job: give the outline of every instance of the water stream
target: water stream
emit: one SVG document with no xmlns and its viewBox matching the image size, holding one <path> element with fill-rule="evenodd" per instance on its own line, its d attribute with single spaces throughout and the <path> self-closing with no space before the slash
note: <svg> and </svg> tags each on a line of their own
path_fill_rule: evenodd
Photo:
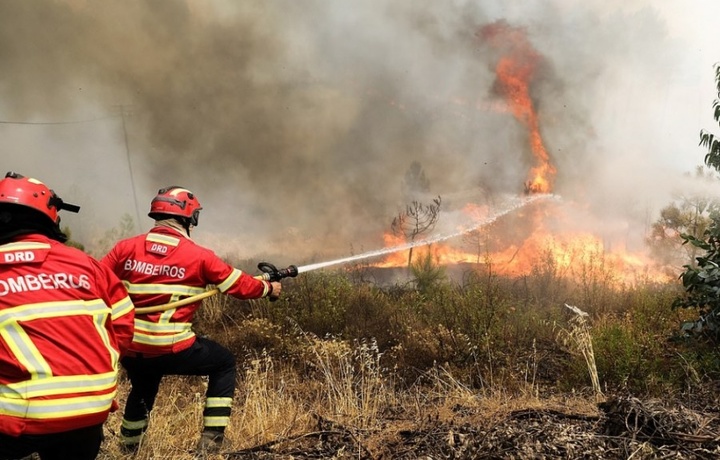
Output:
<svg viewBox="0 0 720 460">
<path fill-rule="evenodd" d="M 509 204 L 499 211 L 495 212 L 488 216 L 475 222 L 467 228 L 448 234 L 440 235 L 407 243 L 393 247 L 376 250 L 357 255 L 347 257 L 324 262 L 321 262 L 298 267 L 298 273 L 307 272 L 331 266 L 385 255 L 421 246 L 427 245 L 457 237 L 471 232 L 492 223 L 501 217 L 536 201 L 544 199 L 559 199 L 559 196 L 552 194 L 534 194 L 529 196 L 515 197 Z"/>
</svg>

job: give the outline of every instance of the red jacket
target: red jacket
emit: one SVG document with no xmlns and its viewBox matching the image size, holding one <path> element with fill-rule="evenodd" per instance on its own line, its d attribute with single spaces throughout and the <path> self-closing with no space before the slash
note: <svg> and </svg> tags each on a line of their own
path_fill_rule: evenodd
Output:
<svg viewBox="0 0 720 460">
<path fill-rule="evenodd" d="M 226 263 L 212 251 L 197 244 L 178 230 L 165 226 L 156 226 L 148 232 L 119 242 L 101 261 L 123 280 L 134 304 L 138 308 L 161 305 L 205 292 L 209 285 L 214 285 L 223 293 L 242 299 L 253 299 L 267 296 L 271 288 L 268 282 L 259 280 Z M 190 347 L 195 342 L 195 335 L 192 329 L 192 320 L 202 301 L 200 301 L 162 312 L 135 315 L 135 333 L 130 352 L 152 355 L 175 353 Z"/>
<path fill-rule="evenodd" d="M 56 433 L 102 423 L 106 420 L 116 394 L 119 357 L 132 341 L 134 310 L 128 294 L 120 280 L 108 269 L 83 252 L 38 234 L 17 237 L 13 242 L 0 245 L 0 433 L 11 435 Z"/>
</svg>

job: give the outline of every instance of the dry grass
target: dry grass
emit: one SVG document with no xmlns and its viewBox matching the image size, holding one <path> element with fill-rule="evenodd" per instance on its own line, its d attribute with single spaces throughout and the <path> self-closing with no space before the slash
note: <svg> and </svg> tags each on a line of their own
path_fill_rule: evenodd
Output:
<svg viewBox="0 0 720 460">
<path fill-rule="evenodd" d="M 564 344 L 582 355 L 587 366 L 591 380 L 595 397 L 598 402 L 602 400 L 604 396 L 601 389 L 590 330 L 590 326 L 588 322 L 588 314 L 576 307 L 565 304 L 566 307 L 575 313 L 574 317 L 570 319 L 570 329 L 561 328 L 559 332 L 559 338 Z"/>
<path fill-rule="evenodd" d="M 402 431 L 422 429 L 437 423 L 469 423 L 474 426 L 491 425 L 511 412 L 522 409 L 539 410 L 549 409 L 596 415 L 597 407 L 585 398 L 551 397 L 540 399 L 534 390 L 512 395 L 501 389 L 484 389 L 478 392 L 459 381 L 445 368 L 438 366 L 425 373 L 422 380 L 426 383 L 401 390 L 396 388 L 392 372 L 380 367 L 378 351 L 372 343 L 361 343 L 353 348 L 338 340 L 323 340 L 307 335 L 308 351 L 313 362 L 308 363 L 315 373 L 303 379 L 291 368 L 278 365 L 272 357 L 264 353 L 248 361 L 238 385 L 234 409 L 226 435 L 225 452 L 235 452 L 261 445 L 279 443 L 318 430 L 318 421 L 327 421 L 350 430 L 360 439 L 367 452 L 379 452 Z M 206 384 L 204 378 L 168 376 L 163 382 L 145 439 L 136 455 L 125 454 L 119 449 L 118 440 L 121 412 L 112 413 L 106 425 L 106 438 L 99 460 L 194 459 L 193 451 L 201 429 L 203 400 Z M 123 405 L 129 388 L 127 380 L 122 380 L 118 400 Z M 208 458 L 226 458 L 223 454 Z M 357 456 L 349 452 L 347 459 Z"/>
<path fill-rule="evenodd" d="M 319 443 L 318 433 L 340 432 L 353 440 L 347 450 L 329 456 L 333 458 L 395 458 L 391 450 L 404 442 L 408 433 L 437 435 L 447 429 L 462 426 L 487 433 L 514 413 L 525 411 L 572 413 L 596 417 L 602 392 L 638 381 L 650 388 L 666 389 L 674 383 L 673 364 L 667 360 L 667 346 L 661 343 L 678 321 L 673 314 L 663 312 L 671 294 L 652 287 L 618 293 L 601 290 L 603 279 L 576 294 L 551 280 L 549 290 L 540 290 L 541 280 L 510 281 L 480 278 L 468 289 L 438 289 L 421 294 L 413 290 L 379 291 L 353 290 L 343 277 L 306 277 L 280 302 L 251 301 L 239 306 L 224 296 L 208 298 L 197 316 L 199 330 L 231 349 L 240 361 L 233 414 L 226 435 L 225 452 L 246 452 L 259 446 L 290 446 L 299 439 Z M 106 426 L 107 436 L 100 459 L 190 459 L 201 430 L 206 380 L 195 377 L 167 377 L 163 382 L 146 439 L 137 455 L 122 454 L 117 444 L 121 413 L 112 414 Z M 556 325 L 566 311 L 559 299 L 578 300 L 593 297 L 587 316 L 578 314 L 568 320 L 558 336 Z M 684 354 L 680 371 L 700 369 L 702 363 Z M 118 398 L 122 407 L 128 390 L 128 382 L 122 381 Z M 372 339 L 370 330 L 384 335 L 383 349 Z M 332 336 L 323 336 L 331 325 Z M 378 323 L 370 320 L 382 313 Z M 646 385 L 655 378 L 659 385 Z"/>
</svg>

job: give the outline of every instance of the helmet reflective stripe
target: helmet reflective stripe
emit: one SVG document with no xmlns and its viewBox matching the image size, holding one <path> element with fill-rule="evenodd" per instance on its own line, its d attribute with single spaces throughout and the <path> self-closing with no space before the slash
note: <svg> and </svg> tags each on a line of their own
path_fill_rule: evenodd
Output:
<svg viewBox="0 0 720 460">
<path fill-rule="evenodd" d="M 116 393 L 116 390 L 108 393 L 98 395 L 46 400 L 20 400 L 0 397 L 0 415 L 4 415 L 34 419 L 64 418 L 103 412 L 109 410 Z"/>
<path fill-rule="evenodd" d="M 241 276 L 243 272 L 238 269 L 233 269 L 230 275 L 223 281 L 219 284 L 217 286 L 220 291 L 223 292 L 227 291 Z"/>
<path fill-rule="evenodd" d="M 159 190 L 158 193 L 152 201 L 149 216 L 155 218 L 161 215 L 176 216 L 186 218 L 190 220 L 190 224 L 197 227 L 199 215 L 199 212 L 202 208 L 198 200 L 192 192 L 182 187 L 176 186 L 171 186 Z"/>
<path fill-rule="evenodd" d="M 191 191 L 184 188 L 178 188 L 180 187 L 169 190 L 168 194 L 174 197 L 178 195 L 179 193 L 183 192 L 189 195 L 193 195 L 193 193 Z"/>
<path fill-rule="evenodd" d="M 183 296 L 191 296 L 203 293 L 207 289 L 190 286 L 182 285 L 154 284 L 136 284 L 125 282 L 126 288 L 130 294 L 163 294 Z"/>
<path fill-rule="evenodd" d="M 117 375 L 115 371 L 94 375 L 58 376 L 52 376 L 42 379 L 25 381 L 4 385 L 0 385 L 0 398 L 4 397 L 12 399 L 28 399 L 41 396 L 53 396 L 65 394 L 77 394 L 79 389 L 85 392 L 96 392 L 113 389 L 117 381 Z"/>
</svg>

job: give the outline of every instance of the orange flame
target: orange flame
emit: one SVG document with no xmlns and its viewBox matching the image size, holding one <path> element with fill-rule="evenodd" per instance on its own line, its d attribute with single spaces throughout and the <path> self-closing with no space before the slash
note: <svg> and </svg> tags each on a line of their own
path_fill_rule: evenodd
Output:
<svg viewBox="0 0 720 460">
<path fill-rule="evenodd" d="M 572 219 L 563 213 L 570 209 L 549 203 L 517 211 L 483 227 L 468 232 L 461 237 L 414 248 L 413 262 L 429 252 L 440 266 L 464 263 L 477 267 L 490 267 L 494 273 L 509 276 L 525 276 L 534 273 L 549 273 L 560 278 L 596 276 L 611 284 L 623 285 L 642 280 L 666 283 L 671 278 L 659 268 L 643 253 L 632 253 L 626 249 L 624 235 L 605 235 L 601 237 L 584 230 L 572 230 Z M 482 28 L 477 35 L 501 54 L 494 69 L 497 77 L 495 88 L 505 101 L 506 106 L 496 107 L 495 101 L 486 107 L 510 113 L 527 128 L 530 147 L 535 163 L 529 171 L 525 185 L 526 193 L 551 193 L 556 172 L 540 134 L 539 121 L 531 96 L 530 86 L 541 58 L 531 45 L 523 29 L 511 27 L 506 22 L 497 22 Z M 389 254 L 377 267 L 405 267 L 408 263 L 408 250 Z M 488 207 L 469 203 L 462 210 L 476 222 L 482 222 L 489 213 Z M 403 246 L 407 241 L 390 234 L 385 234 L 386 248 Z M 575 216 L 579 210 L 573 209 Z"/>
<path fill-rule="evenodd" d="M 503 22 L 497 22 L 484 27 L 480 32 L 480 36 L 486 40 L 489 44 L 503 53 L 496 66 L 497 88 L 504 97 L 514 116 L 527 127 L 529 134 L 529 140 L 531 151 L 537 164 L 530 170 L 526 184 L 526 191 L 530 193 L 549 193 L 552 189 L 552 184 L 556 171 L 551 162 L 540 133 L 538 117 L 530 93 L 530 85 L 540 59 L 539 55 L 529 42 L 522 29 L 511 27 Z"/>
<path fill-rule="evenodd" d="M 571 225 L 570 219 L 559 206 L 548 204 L 539 209 L 526 212 L 518 211 L 518 215 L 504 222 L 499 220 L 489 226 L 468 232 L 467 236 L 415 248 L 413 263 L 429 252 L 437 263 L 444 266 L 466 264 L 475 267 L 491 267 L 494 273 L 513 277 L 530 275 L 534 273 L 551 272 L 559 278 L 580 278 L 590 276 L 600 277 L 611 285 L 631 285 L 640 280 L 664 283 L 673 278 L 655 265 L 649 256 L 643 252 L 628 251 L 621 236 L 607 236 L 603 238 L 584 230 L 561 230 Z M 388 254 L 381 262 L 373 265 L 381 268 L 406 267 L 408 263 L 408 250 Z M 488 214 L 488 208 L 468 203 L 462 210 L 469 216 L 480 221 Z M 387 248 L 400 246 L 406 243 L 404 239 L 388 233 L 384 237 Z M 518 226 L 528 227 L 517 234 L 507 237 Z M 547 228 L 549 223 L 562 229 L 554 230 Z"/>
</svg>

